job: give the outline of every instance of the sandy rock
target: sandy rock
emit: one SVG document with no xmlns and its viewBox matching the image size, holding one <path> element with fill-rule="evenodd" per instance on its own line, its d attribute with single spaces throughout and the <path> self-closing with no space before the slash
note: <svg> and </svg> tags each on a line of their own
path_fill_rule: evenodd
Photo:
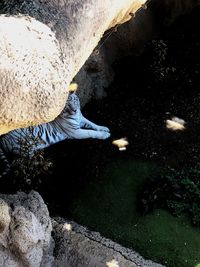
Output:
<svg viewBox="0 0 200 267">
<path fill-rule="evenodd" d="M 52 227 L 49 215 L 48 210 L 41 197 L 37 192 L 32 191 L 28 194 L 20 192 L 14 195 L 0 195 L 0 223 L 1 227 L 0 240 L 0 266 L 3 267 L 22 267 L 50 267 L 53 260 L 52 252 L 53 244 L 51 236 Z"/>
<path fill-rule="evenodd" d="M 103 71 L 95 74 L 89 73 L 86 61 L 100 42 L 105 33 L 117 25 L 121 25 L 116 33 L 115 30 L 104 45 L 106 52 L 105 57 L 108 65 L 116 58 L 135 52 L 141 51 L 145 43 L 161 30 L 161 25 L 170 25 L 179 16 L 189 11 L 200 3 L 199 1 L 171 0 L 122 0 L 83 0 L 57 0 L 53 1 L 39 0 L 30 1 L 2 0 L 0 4 L 0 37 L 0 52 L 1 56 L 0 67 L 0 135 L 13 129 L 42 123 L 50 121 L 57 117 L 64 107 L 68 94 L 68 87 L 73 78 L 81 71 L 77 78 L 83 91 L 81 102 L 86 103 L 91 95 L 94 87 L 94 94 L 101 97 L 104 93 L 102 89 L 110 80 L 109 76 L 107 81 Z"/>
<path fill-rule="evenodd" d="M 122 23 L 132 17 L 128 14 L 137 10 L 146 0 L 109 0 L 83 0 L 57 1 L 36 0 L 32 1 L 2 0 L 0 4 L 0 47 L 0 56 L 1 54 L 0 66 L 0 135 L 14 129 L 34 125 L 50 121 L 56 118 L 64 107 L 68 94 L 68 87 L 71 81 L 81 68 L 92 52 L 107 29 L 113 26 L 117 23 Z"/>
</svg>

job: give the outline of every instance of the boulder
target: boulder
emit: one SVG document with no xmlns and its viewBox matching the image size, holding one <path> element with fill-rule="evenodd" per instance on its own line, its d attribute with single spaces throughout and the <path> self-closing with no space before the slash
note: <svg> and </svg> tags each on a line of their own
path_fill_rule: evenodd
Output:
<svg viewBox="0 0 200 267">
<path fill-rule="evenodd" d="M 1 54 L 0 66 L 0 135 L 14 129 L 34 125 L 50 121 L 57 117 L 64 107 L 68 94 L 68 86 L 95 48 L 106 30 L 131 18 L 131 14 L 139 9 L 146 0 L 83 0 L 55 0 L 57 1 L 36 0 L 30 1 L 26 0 L 12 0 L 10 1 L 2 0 L 0 4 L 0 56 Z"/>
<path fill-rule="evenodd" d="M 0 194 L 0 266 L 7 267 L 48 267 L 52 266 L 53 258 L 53 239 L 51 238 L 52 226 L 47 207 L 39 194 L 34 191 L 32 191 L 28 194 L 20 192 L 14 195 L 8 195 Z"/>
</svg>

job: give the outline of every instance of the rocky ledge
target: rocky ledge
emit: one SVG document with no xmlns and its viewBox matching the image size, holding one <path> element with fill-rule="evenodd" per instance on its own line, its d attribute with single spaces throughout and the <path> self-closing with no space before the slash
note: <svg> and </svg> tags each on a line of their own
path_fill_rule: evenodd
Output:
<svg viewBox="0 0 200 267">
<path fill-rule="evenodd" d="M 161 265 L 145 259 L 133 250 L 124 247 L 100 235 L 100 233 L 91 231 L 87 228 L 62 218 L 50 218 L 47 206 L 40 195 L 36 191 L 32 191 L 28 194 L 21 192 L 12 195 L 8 195 L 0 194 L 0 267 L 87 267 L 101 267 L 105 266 L 112 267 L 163 267 Z"/>
</svg>

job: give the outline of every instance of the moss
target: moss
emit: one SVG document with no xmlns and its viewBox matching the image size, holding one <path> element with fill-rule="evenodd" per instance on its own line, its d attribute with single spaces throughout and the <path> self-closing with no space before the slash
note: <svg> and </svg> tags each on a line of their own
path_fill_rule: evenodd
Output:
<svg viewBox="0 0 200 267">
<path fill-rule="evenodd" d="M 151 164 L 131 161 L 127 162 L 117 161 L 104 169 L 96 181 L 91 182 L 86 189 L 82 192 L 78 198 L 71 203 L 70 210 L 72 218 L 78 222 L 96 231 L 100 232 L 105 236 L 137 251 L 142 255 L 147 258 L 171 267 L 195 267 L 200 261 L 200 229 L 192 226 L 187 218 L 183 217 L 174 217 L 167 212 L 162 210 L 157 210 L 153 213 L 148 215 L 142 216 L 137 212 L 137 195 L 146 180 L 150 175 L 159 173 L 159 168 Z"/>
</svg>

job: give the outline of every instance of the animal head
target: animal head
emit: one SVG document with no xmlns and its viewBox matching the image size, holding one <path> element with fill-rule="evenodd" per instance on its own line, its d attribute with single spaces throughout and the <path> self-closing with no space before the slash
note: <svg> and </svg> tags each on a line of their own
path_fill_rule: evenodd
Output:
<svg viewBox="0 0 200 267">
<path fill-rule="evenodd" d="M 80 109 L 80 102 L 78 97 L 74 92 L 70 92 L 66 103 L 65 108 L 64 107 L 63 113 L 66 113 L 71 114 L 71 115 L 76 113 L 76 111 Z"/>
</svg>

